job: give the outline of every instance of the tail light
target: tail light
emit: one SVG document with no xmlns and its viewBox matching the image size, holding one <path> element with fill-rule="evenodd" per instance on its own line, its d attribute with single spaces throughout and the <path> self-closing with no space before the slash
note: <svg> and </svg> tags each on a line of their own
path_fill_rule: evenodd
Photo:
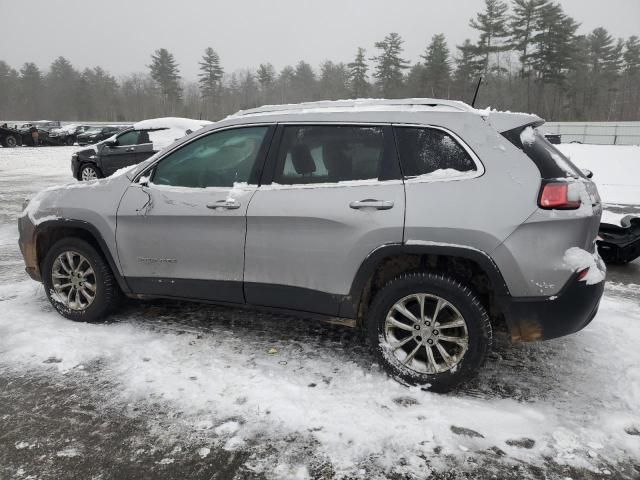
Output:
<svg viewBox="0 0 640 480">
<path fill-rule="evenodd" d="M 578 209 L 581 204 L 580 196 L 577 185 L 567 182 L 549 182 L 543 184 L 539 198 L 539 207 L 545 209 L 563 209 L 565 210 Z"/>
<path fill-rule="evenodd" d="M 578 272 L 577 278 L 578 280 L 582 280 L 588 275 L 590 268 L 588 267 Z"/>
</svg>

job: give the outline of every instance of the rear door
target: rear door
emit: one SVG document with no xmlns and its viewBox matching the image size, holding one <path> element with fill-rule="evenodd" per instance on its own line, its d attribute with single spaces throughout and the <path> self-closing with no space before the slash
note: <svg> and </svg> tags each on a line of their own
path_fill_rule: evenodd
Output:
<svg viewBox="0 0 640 480">
<path fill-rule="evenodd" d="M 272 148 L 269 157 L 270 175 L 252 198 L 247 214 L 246 265 L 244 275 L 246 301 L 250 304 L 286 308 L 338 316 L 340 303 L 349 292 L 357 270 L 368 255 L 380 245 L 403 242 L 404 190 L 400 175 L 391 128 L 386 125 L 319 125 L 289 124 L 279 126 L 278 136 L 279 148 Z"/>
</svg>

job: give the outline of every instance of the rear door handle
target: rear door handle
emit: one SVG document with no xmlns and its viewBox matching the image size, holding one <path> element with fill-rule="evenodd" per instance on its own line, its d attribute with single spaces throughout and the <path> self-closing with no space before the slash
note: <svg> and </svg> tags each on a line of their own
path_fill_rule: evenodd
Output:
<svg viewBox="0 0 640 480">
<path fill-rule="evenodd" d="M 350 208 L 355 209 L 373 208 L 379 210 L 388 210 L 394 207 L 394 202 L 389 200 L 364 199 L 359 201 L 353 201 L 349 204 Z"/>
<path fill-rule="evenodd" d="M 131 147 L 127 149 L 128 152 L 132 152 L 136 149 L 133 147 Z"/>
<path fill-rule="evenodd" d="M 237 201 L 232 199 L 231 200 L 227 199 L 228 200 L 219 200 L 214 203 L 210 203 L 205 206 L 210 209 L 219 209 L 217 208 L 231 210 L 240 208 L 241 204 Z"/>
</svg>

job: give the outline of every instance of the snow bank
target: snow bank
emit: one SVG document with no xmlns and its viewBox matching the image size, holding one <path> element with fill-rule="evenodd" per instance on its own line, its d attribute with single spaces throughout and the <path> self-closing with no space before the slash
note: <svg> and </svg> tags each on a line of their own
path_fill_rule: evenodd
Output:
<svg viewBox="0 0 640 480">
<path fill-rule="evenodd" d="M 555 146 L 576 165 L 580 168 L 590 170 L 594 173 L 593 180 L 597 185 L 600 194 L 604 203 L 609 204 L 640 205 L 640 146 L 602 145 L 563 144 Z"/>
<path fill-rule="evenodd" d="M 597 284 L 605 279 L 606 273 L 606 269 L 602 260 L 596 250 L 593 254 L 577 247 L 573 247 L 566 250 L 563 259 L 563 263 L 574 272 L 578 272 L 587 268 L 589 269 L 587 275 L 580 281 L 585 281 L 587 285 Z"/>
</svg>

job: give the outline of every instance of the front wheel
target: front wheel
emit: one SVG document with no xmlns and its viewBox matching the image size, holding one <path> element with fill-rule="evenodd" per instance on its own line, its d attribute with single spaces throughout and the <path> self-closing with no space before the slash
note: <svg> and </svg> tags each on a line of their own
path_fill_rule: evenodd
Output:
<svg viewBox="0 0 640 480">
<path fill-rule="evenodd" d="M 13 135 L 9 135 L 5 137 L 4 144 L 7 148 L 13 148 L 17 146 L 17 140 L 15 136 Z"/>
<path fill-rule="evenodd" d="M 102 173 L 99 168 L 93 165 L 89 164 L 85 164 L 81 167 L 79 176 L 82 181 L 89 181 L 98 179 L 103 177 Z"/>
<path fill-rule="evenodd" d="M 402 275 L 384 286 L 377 294 L 370 308 L 367 324 L 367 334 L 374 351 L 384 369 L 394 378 L 408 385 L 424 386 L 435 392 L 447 392 L 473 377 L 484 362 L 492 342 L 492 332 L 488 314 L 477 297 L 468 287 L 448 276 L 441 274 L 421 272 Z"/>
<path fill-rule="evenodd" d="M 43 263 L 43 281 L 46 294 L 51 303 L 60 314 L 69 319 L 76 321 L 93 322 L 101 319 L 118 304 L 119 290 L 112 272 L 106 262 L 93 246 L 83 240 L 76 238 L 65 238 L 54 244 L 47 254 Z"/>
</svg>

